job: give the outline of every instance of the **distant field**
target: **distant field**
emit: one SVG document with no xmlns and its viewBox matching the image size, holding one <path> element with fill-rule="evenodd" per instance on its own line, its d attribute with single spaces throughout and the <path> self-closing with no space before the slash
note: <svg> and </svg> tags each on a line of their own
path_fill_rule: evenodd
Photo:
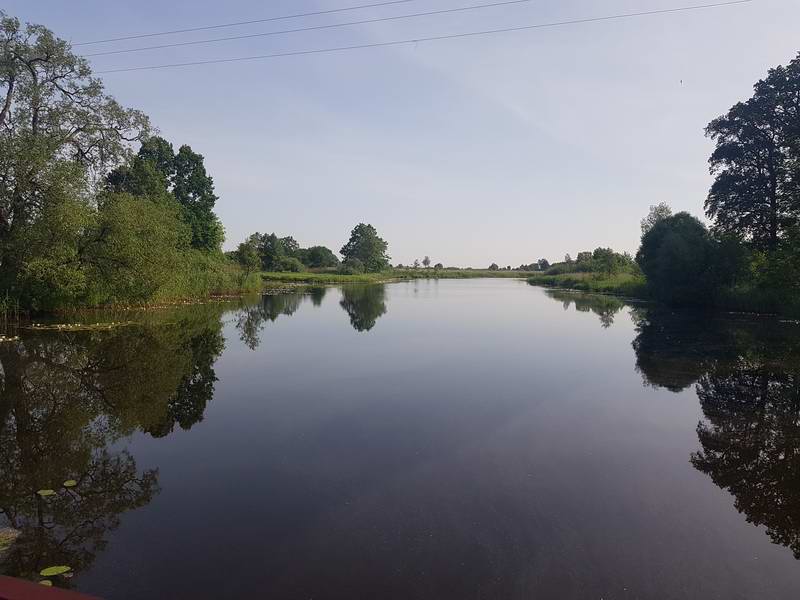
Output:
<svg viewBox="0 0 800 600">
<path fill-rule="evenodd" d="M 457 279 L 480 278 L 527 278 L 531 276 L 532 272 L 502 270 L 498 271 L 483 270 L 429 269 L 406 269 L 364 274 L 344 275 L 333 272 L 302 272 L 298 273 L 282 272 L 265 272 L 260 274 L 265 282 L 334 284 L 339 283 L 374 283 L 400 280 L 421 279 Z"/>
</svg>

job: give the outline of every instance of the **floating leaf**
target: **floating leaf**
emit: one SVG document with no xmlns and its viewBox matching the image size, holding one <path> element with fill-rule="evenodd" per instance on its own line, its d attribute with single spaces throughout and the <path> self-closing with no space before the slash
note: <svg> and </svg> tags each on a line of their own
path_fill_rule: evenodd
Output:
<svg viewBox="0 0 800 600">
<path fill-rule="evenodd" d="M 43 497 L 55 495 L 56 494 L 55 490 L 49 489 L 44 489 L 37 491 L 37 494 Z"/>
<path fill-rule="evenodd" d="M 45 579 L 38 582 L 40 583 L 38 584 L 50 587 L 54 586 L 53 585 L 52 581 L 48 580 L 49 579 Z"/>
<path fill-rule="evenodd" d="M 71 567 L 63 565 L 59 566 L 54 566 L 48 567 L 40 571 L 40 575 L 44 577 L 50 577 L 60 575 L 71 571 Z"/>
<path fill-rule="evenodd" d="M 77 486 L 77 481 L 72 479 L 63 482 L 63 486 L 66 488 L 71 488 Z"/>
</svg>

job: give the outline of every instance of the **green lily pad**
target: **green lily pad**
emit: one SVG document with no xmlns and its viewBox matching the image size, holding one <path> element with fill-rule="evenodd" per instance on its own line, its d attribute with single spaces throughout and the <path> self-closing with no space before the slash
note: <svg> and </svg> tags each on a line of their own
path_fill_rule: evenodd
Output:
<svg viewBox="0 0 800 600">
<path fill-rule="evenodd" d="M 66 488 L 71 488 L 77 486 L 77 481 L 72 479 L 63 482 L 63 486 Z"/>
<path fill-rule="evenodd" d="M 37 494 L 43 497 L 51 496 L 56 494 L 55 490 L 49 489 L 44 489 L 37 491 Z"/>
<path fill-rule="evenodd" d="M 40 571 L 40 575 L 44 577 L 50 577 L 60 575 L 71 571 L 71 567 L 63 565 L 59 566 L 53 566 L 45 568 Z"/>
<path fill-rule="evenodd" d="M 39 584 L 42 585 L 50 587 L 54 586 L 53 585 L 52 581 L 46 579 L 44 580 L 39 581 Z"/>
</svg>

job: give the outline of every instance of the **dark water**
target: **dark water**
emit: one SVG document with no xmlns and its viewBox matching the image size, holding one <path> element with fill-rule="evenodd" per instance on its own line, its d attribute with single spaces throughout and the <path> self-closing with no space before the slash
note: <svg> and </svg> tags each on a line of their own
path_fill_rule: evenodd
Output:
<svg viewBox="0 0 800 600">
<path fill-rule="evenodd" d="M 208 305 L 157 311 L 110 331 L 22 331 L 20 341 L 0 343 L 3 383 L 0 411 L 0 520 L 23 533 L 0 560 L 3 573 L 34 579 L 45 566 L 68 565 L 75 577 L 54 576 L 54 583 L 110 598 L 469 599 L 798 598 L 800 586 L 800 326 L 767 318 L 670 312 L 657 308 L 534 288 L 515 280 L 410 282 L 266 297 L 251 304 Z"/>
</svg>

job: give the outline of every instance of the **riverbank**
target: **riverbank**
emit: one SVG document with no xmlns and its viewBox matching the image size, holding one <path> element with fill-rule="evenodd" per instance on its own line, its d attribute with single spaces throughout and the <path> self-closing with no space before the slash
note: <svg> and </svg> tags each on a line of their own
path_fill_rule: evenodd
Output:
<svg viewBox="0 0 800 600">
<path fill-rule="evenodd" d="M 624 273 L 612 275 L 604 275 L 596 273 L 581 273 L 577 272 L 557 275 L 534 274 L 527 278 L 528 283 L 535 286 L 554 287 L 569 289 L 599 294 L 613 295 L 630 298 L 643 299 L 648 299 L 650 295 L 647 289 L 645 280 L 642 276 L 629 273 Z"/>
<path fill-rule="evenodd" d="M 396 281 L 419 279 L 463 279 L 486 278 L 511 278 L 524 279 L 532 276 L 533 272 L 501 270 L 497 271 L 487 270 L 463 269 L 404 269 L 371 273 L 349 274 L 341 274 L 334 272 L 261 272 L 262 281 L 269 283 L 277 282 L 288 283 L 329 284 L 352 283 L 384 283 Z"/>
<path fill-rule="evenodd" d="M 694 302 L 683 303 L 679 305 L 683 307 L 724 312 L 739 312 L 796 318 L 800 318 L 800 299 L 788 297 L 782 290 L 768 289 L 760 289 L 753 286 L 740 285 L 732 288 L 719 290 L 715 297 L 697 297 Z M 624 298 L 656 301 L 648 289 L 646 280 L 643 276 L 628 273 L 606 276 L 596 273 L 569 273 L 558 275 L 535 274 L 527 278 L 529 285 L 573 290 L 591 293 L 618 296 Z"/>
</svg>

